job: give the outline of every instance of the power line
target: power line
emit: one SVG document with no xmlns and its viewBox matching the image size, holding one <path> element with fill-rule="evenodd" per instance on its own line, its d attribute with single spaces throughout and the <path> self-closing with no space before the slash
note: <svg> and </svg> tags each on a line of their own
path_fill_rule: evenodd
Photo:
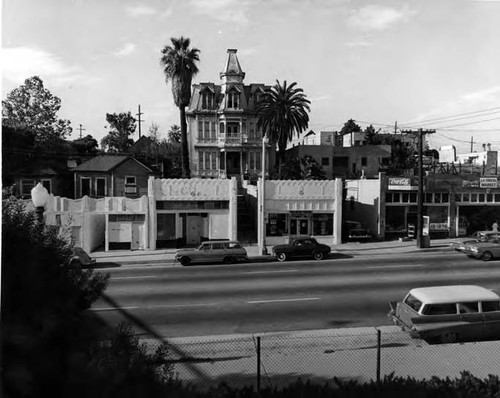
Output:
<svg viewBox="0 0 500 398">
<path fill-rule="evenodd" d="M 491 111 L 495 110 L 498 112 L 492 112 L 495 113 L 500 112 L 500 107 L 492 107 L 494 108 L 490 108 L 472 112 L 463 113 L 455 115 L 442 117 L 435 118 L 424 120 L 426 119 L 416 122 L 412 122 L 404 124 L 404 126 L 419 125 L 430 122 L 446 119 L 452 119 L 459 118 L 466 115 L 472 115 Z M 482 116 L 487 116 L 485 115 L 479 115 Z M 471 117 L 475 117 L 473 116 L 468 116 Z"/>
<path fill-rule="evenodd" d="M 461 126 L 475 124 L 492 121 L 496 120 L 500 120 L 500 117 L 496 117 L 498 118 L 494 118 L 483 120 L 471 122 L 448 126 L 442 127 L 445 128 L 457 127 Z M 440 129 L 438 126 L 436 129 Z M 499 129 L 500 131 L 500 126 Z"/>
</svg>

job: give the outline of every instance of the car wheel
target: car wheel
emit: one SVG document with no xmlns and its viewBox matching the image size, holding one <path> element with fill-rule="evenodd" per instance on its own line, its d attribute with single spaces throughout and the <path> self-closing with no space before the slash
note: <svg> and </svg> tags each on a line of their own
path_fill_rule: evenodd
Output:
<svg viewBox="0 0 500 398">
<path fill-rule="evenodd" d="M 490 261 L 493 257 L 491 252 L 487 251 L 483 253 L 482 257 L 481 257 L 483 261 Z"/>
<path fill-rule="evenodd" d="M 317 260 L 322 260 L 324 257 L 324 253 L 320 252 L 315 252 L 314 255 L 314 259 Z"/>
<path fill-rule="evenodd" d="M 225 258 L 224 256 L 223 262 L 226 264 L 230 264 L 234 263 L 234 261 L 233 257 L 227 256 Z"/>
<path fill-rule="evenodd" d="M 183 266 L 187 266 L 190 265 L 191 261 L 189 257 L 181 257 L 180 262 Z"/>
<path fill-rule="evenodd" d="M 284 262 L 287 258 L 287 257 L 286 253 L 279 253 L 277 254 L 277 258 L 280 262 Z"/>
<path fill-rule="evenodd" d="M 446 332 L 440 335 L 440 342 L 443 344 L 448 344 L 457 342 L 458 338 L 458 334 L 454 332 Z"/>
</svg>

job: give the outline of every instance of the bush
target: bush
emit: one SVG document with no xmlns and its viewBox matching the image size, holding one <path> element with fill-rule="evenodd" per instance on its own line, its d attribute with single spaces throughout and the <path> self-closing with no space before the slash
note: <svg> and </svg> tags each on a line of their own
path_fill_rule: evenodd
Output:
<svg viewBox="0 0 500 398">
<path fill-rule="evenodd" d="M 37 397 L 41 396 L 62 397 L 142 397 L 145 390 L 153 392 L 150 396 L 158 396 L 155 392 L 163 391 L 171 382 L 172 369 L 168 360 L 168 349 L 162 345 L 154 354 L 149 354 L 133 335 L 130 326 L 122 325 L 110 333 L 101 320 L 87 309 L 103 294 L 108 282 L 108 276 L 88 270 L 83 270 L 68 266 L 72 253 L 72 245 L 68 232 L 56 227 L 38 224 L 34 213 L 26 211 L 24 203 L 10 195 L 10 191 L 4 190 L 2 204 L 2 310 L 1 314 L 2 336 L 2 384 L 4 397 Z"/>
</svg>

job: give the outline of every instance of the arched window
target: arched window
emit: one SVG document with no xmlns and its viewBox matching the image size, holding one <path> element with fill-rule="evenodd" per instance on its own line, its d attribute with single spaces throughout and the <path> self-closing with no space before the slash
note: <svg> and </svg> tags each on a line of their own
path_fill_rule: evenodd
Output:
<svg viewBox="0 0 500 398">
<path fill-rule="evenodd" d="M 227 108 L 230 109 L 238 109 L 240 106 L 240 94 L 236 89 L 232 89 L 228 92 L 227 97 Z"/>
<path fill-rule="evenodd" d="M 202 92 L 202 109 L 212 109 L 213 107 L 213 93 L 209 90 L 207 89 Z"/>
</svg>

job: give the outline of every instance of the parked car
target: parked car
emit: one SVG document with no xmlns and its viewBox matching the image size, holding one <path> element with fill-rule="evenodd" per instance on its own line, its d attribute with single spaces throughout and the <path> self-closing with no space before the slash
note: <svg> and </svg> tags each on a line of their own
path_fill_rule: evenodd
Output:
<svg viewBox="0 0 500 398">
<path fill-rule="evenodd" d="M 494 231 L 476 231 L 472 236 L 457 239 L 450 242 L 450 247 L 459 252 L 464 252 L 467 244 L 470 244 L 478 242 L 483 242 L 493 237 L 500 237 L 500 232 Z"/>
<path fill-rule="evenodd" d="M 73 255 L 70 260 L 69 263 L 70 267 L 79 268 L 86 268 L 90 267 L 96 263 L 96 260 L 90 257 L 84 249 L 80 247 L 73 247 Z"/>
<path fill-rule="evenodd" d="M 222 262 L 228 264 L 240 261 L 247 261 L 248 258 L 246 249 L 242 247 L 240 243 L 236 241 L 212 240 L 200 243 L 202 244 L 198 248 L 188 249 L 182 249 L 178 250 L 175 256 L 175 260 L 179 261 L 184 267 L 194 263 L 207 263 Z"/>
<path fill-rule="evenodd" d="M 282 262 L 288 259 L 296 257 L 311 257 L 317 260 L 320 260 L 327 256 L 331 251 L 330 247 L 324 244 L 317 242 L 315 238 L 308 237 L 306 238 L 297 238 L 293 240 L 288 244 L 273 246 L 272 253 L 278 260 Z"/>
<path fill-rule="evenodd" d="M 452 343 L 460 341 L 470 341 L 487 340 L 500 337 L 500 296 L 490 290 L 483 287 L 472 285 L 458 285 L 454 286 L 436 286 L 411 289 L 402 302 L 391 302 L 389 315 L 395 323 L 410 333 L 412 337 L 422 339 L 430 343 Z"/>
<path fill-rule="evenodd" d="M 465 245 L 464 253 L 470 257 L 486 261 L 490 261 L 491 259 L 500 257 L 500 238 L 497 237 L 488 239 L 486 242 L 479 242 L 469 243 Z"/>
</svg>

